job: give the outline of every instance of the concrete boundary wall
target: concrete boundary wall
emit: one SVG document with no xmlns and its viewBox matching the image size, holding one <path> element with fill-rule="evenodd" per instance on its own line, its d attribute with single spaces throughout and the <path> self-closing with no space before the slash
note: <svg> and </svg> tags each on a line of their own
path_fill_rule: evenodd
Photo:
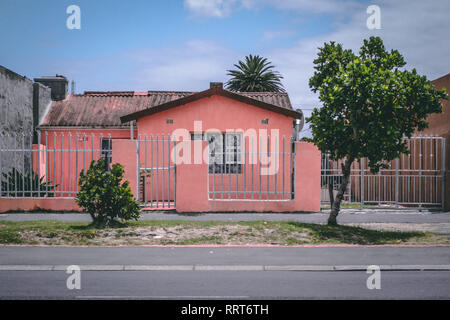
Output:
<svg viewBox="0 0 450 320">
<path fill-rule="evenodd" d="M 81 212 L 82 210 L 76 203 L 73 198 L 24 198 L 19 197 L 15 198 L 0 198 L 0 213 L 12 211 L 47 211 L 49 210 L 63 212 Z"/>
</svg>

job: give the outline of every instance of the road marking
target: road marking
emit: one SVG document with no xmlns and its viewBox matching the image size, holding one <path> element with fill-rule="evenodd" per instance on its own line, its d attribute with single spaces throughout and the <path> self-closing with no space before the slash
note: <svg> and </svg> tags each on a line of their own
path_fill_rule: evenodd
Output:
<svg viewBox="0 0 450 320">
<path fill-rule="evenodd" d="M 260 265 L 195 265 L 193 270 L 200 271 L 264 271 L 264 266 Z"/>
<path fill-rule="evenodd" d="M 121 265 L 79 265 L 81 271 L 123 271 L 125 266 Z M 69 265 L 56 265 L 53 267 L 53 271 L 66 271 Z"/>
<path fill-rule="evenodd" d="M 124 266 L 124 271 L 190 271 L 194 270 L 194 266 L 192 265 L 130 265 L 126 266 Z"/>
<path fill-rule="evenodd" d="M 335 271 L 334 266 L 330 266 L 324 265 L 320 266 L 314 265 L 296 265 L 276 266 L 272 266 L 268 265 L 270 266 L 265 266 L 264 269 L 266 271 Z"/>
<path fill-rule="evenodd" d="M 450 265 L 381 265 L 380 268 L 383 271 L 446 271 L 450 270 Z"/>
<path fill-rule="evenodd" d="M 0 271 L 51 271 L 54 267 L 50 265 L 0 265 Z"/>
</svg>

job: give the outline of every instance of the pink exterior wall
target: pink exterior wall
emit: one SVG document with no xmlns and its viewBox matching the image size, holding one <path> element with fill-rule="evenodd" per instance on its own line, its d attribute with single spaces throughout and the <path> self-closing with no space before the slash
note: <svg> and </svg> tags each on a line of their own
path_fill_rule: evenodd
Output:
<svg viewBox="0 0 450 320">
<path fill-rule="evenodd" d="M 205 212 L 209 211 L 208 202 L 208 166 L 205 162 L 200 164 L 182 164 L 177 166 L 177 182 L 176 205 L 177 212 Z M 207 147 L 207 142 L 202 140 L 202 147 Z M 192 148 L 192 154 L 194 152 Z"/>
<path fill-rule="evenodd" d="M 296 151 L 295 178 L 295 192 L 296 202 L 298 202 L 301 207 L 301 211 L 311 211 L 316 212 L 320 211 L 320 196 L 321 160 L 321 153 L 317 147 L 314 144 L 306 142 L 296 142 Z"/>
<path fill-rule="evenodd" d="M 46 172 L 46 163 L 45 159 L 46 151 L 46 146 L 41 144 L 41 145 L 34 144 L 32 147 L 33 151 L 32 162 L 33 173 L 34 171 L 39 177 L 43 177 L 45 182 L 46 181 L 47 181 L 45 176 Z"/>
<path fill-rule="evenodd" d="M 293 118 L 284 115 L 266 110 L 228 98 L 220 96 L 214 96 L 202 99 L 177 107 L 148 116 L 138 119 L 137 123 L 138 135 L 151 135 L 172 134 L 175 129 L 180 128 L 184 128 L 192 132 L 194 131 L 194 121 L 202 121 L 202 129 L 204 130 L 213 128 L 225 132 L 226 129 L 241 129 L 245 130 L 252 128 L 257 130 L 262 129 L 270 130 L 271 129 L 278 129 L 280 136 L 286 136 L 286 138 L 292 137 Z M 269 119 L 269 123 L 266 125 L 260 123 L 264 119 Z M 173 119 L 173 123 L 169 124 L 165 123 L 167 119 Z"/>
<path fill-rule="evenodd" d="M 138 194 L 137 193 L 137 165 L 136 144 L 135 140 L 120 139 L 112 140 L 112 164 L 116 163 L 120 163 L 124 168 L 124 180 L 130 181 L 129 185 L 134 195 Z"/>
<path fill-rule="evenodd" d="M 217 173 L 208 175 L 209 195 L 209 199 L 248 199 L 273 200 L 290 199 L 291 187 L 291 170 L 293 169 L 291 165 L 290 146 L 288 139 L 285 146 L 285 154 L 283 159 L 283 151 L 281 148 L 278 153 L 272 155 L 271 163 L 279 168 L 273 174 L 263 175 L 258 174 L 263 169 L 269 166 L 261 163 L 260 159 L 256 158 L 256 163 L 252 164 L 250 160 L 251 155 L 247 154 L 241 166 L 241 172 L 237 174 Z M 246 144 L 246 152 L 250 151 Z"/>
</svg>

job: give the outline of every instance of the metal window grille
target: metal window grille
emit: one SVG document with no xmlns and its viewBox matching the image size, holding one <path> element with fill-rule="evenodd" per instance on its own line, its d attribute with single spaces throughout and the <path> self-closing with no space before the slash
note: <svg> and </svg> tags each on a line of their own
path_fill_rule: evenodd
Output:
<svg viewBox="0 0 450 320">
<path fill-rule="evenodd" d="M 212 134 L 208 137 L 210 161 L 208 175 L 209 200 L 292 200 L 295 196 L 295 144 L 293 138 L 261 136 L 257 137 L 250 137 L 239 134 L 222 135 Z"/>
</svg>

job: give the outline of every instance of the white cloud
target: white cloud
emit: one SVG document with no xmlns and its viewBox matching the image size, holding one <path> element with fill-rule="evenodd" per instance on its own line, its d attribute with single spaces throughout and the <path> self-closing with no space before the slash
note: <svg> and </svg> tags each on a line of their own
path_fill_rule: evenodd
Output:
<svg viewBox="0 0 450 320">
<path fill-rule="evenodd" d="M 165 90 L 204 90 L 208 88 L 210 81 L 226 81 L 226 70 L 230 68 L 235 61 L 237 53 L 225 48 L 214 42 L 198 40 L 189 40 L 181 48 L 139 50 L 139 51 L 128 54 L 129 58 L 136 62 L 136 66 L 135 73 L 130 74 L 131 82 L 142 88 Z"/>
<path fill-rule="evenodd" d="M 319 105 L 317 98 L 309 89 L 308 80 L 313 74 L 313 60 L 317 54 L 317 48 L 322 46 L 324 42 L 334 41 L 342 43 L 345 48 L 350 48 L 357 52 L 362 44 L 362 40 L 372 36 L 381 36 L 387 49 L 398 49 L 407 62 L 406 69 L 416 68 L 418 72 L 427 75 L 431 80 L 450 72 L 450 43 L 446 40 L 448 36 L 448 14 L 450 7 L 450 1 L 403 1 L 378 1 L 381 11 L 381 30 L 368 30 L 366 26 L 367 15 L 365 9 L 352 11 L 348 22 L 340 25 L 331 33 L 311 38 L 301 40 L 294 46 L 287 49 L 273 50 L 268 53 L 279 70 L 284 76 L 284 82 L 294 104 L 307 108 L 311 108 Z"/>
<path fill-rule="evenodd" d="M 360 6 L 357 1 L 351 0 L 342 0 L 338 1 L 334 0 L 240 0 L 243 7 L 249 9 L 257 9 L 263 6 L 269 6 L 273 7 L 277 9 L 288 10 L 295 10 L 302 13 L 311 14 L 311 13 L 316 14 L 326 13 L 339 14 L 345 13 L 352 9 Z"/>
<path fill-rule="evenodd" d="M 184 4 L 185 8 L 197 16 L 201 16 L 221 18 L 228 16 L 235 10 L 242 8 L 250 10 L 257 10 L 263 7 L 267 6 L 283 10 L 295 10 L 295 11 L 307 14 L 320 14 L 327 13 L 344 15 L 345 16 L 350 10 L 361 6 L 362 5 L 355 0 L 342 0 L 338 1 L 334 0 L 184 0 Z"/>
<path fill-rule="evenodd" d="M 263 32 L 263 40 L 270 40 L 282 38 L 288 38 L 294 36 L 297 32 L 294 30 L 267 30 Z"/>
<path fill-rule="evenodd" d="M 404 57 L 407 63 L 406 69 L 416 68 L 419 73 L 427 76 L 430 80 L 435 79 L 450 72 L 450 42 L 448 42 L 448 12 L 450 12 L 450 1 L 410 1 L 406 0 L 394 1 L 376 1 L 381 9 L 381 30 L 368 30 L 366 26 L 367 15 L 364 7 L 355 7 L 347 12 L 348 16 L 348 22 L 337 25 L 334 31 L 327 34 L 301 40 L 292 47 L 283 49 L 274 49 L 264 53 L 273 62 L 284 77 L 284 84 L 290 96 L 293 106 L 308 109 L 321 106 L 316 94 L 311 92 L 308 82 L 313 73 L 313 61 L 317 54 L 318 49 L 324 42 L 335 41 L 343 44 L 344 48 L 351 48 L 354 52 L 358 52 L 363 40 L 371 36 L 381 36 L 387 49 L 397 49 Z M 310 111 L 305 109 L 305 114 L 309 115 Z M 290 1 L 284 1 L 285 6 Z"/>
<path fill-rule="evenodd" d="M 196 15 L 201 16 L 221 18 L 225 17 L 229 15 L 233 9 L 235 4 L 236 4 L 236 0 L 185 0 L 184 4 L 187 9 Z"/>
<path fill-rule="evenodd" d="M 75 59 L 71 61 L 64 59 L 51 61 L 48 74 L 55 70 L 71 79 L 75 79 L 77 83 L 77 92 L 81 93 L 86 90 L 112 91 L 117 90 L 143 91 L 152 90 L 185 91 L 199 91 L 208 89 L 211 81 L 227 81 L 226 70 L 231 68 L 238 58 L 242 58 L 239 53 L 225 48 L 218 43 L 211 41 L 197 40 L 193 39 L 185 42 L 178 47 L 164 48 L 143 48 L 119 53 L 109 56 L 103 56 L 93 59 Z"/>
</svg>

